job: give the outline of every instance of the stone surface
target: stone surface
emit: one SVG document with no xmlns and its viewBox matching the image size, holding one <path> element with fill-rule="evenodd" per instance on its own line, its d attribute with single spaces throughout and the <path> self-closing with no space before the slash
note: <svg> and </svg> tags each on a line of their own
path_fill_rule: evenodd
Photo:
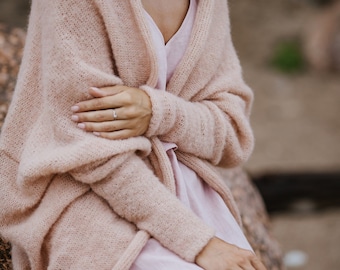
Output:
<svg viewBox="0 0 340 270">
<path fill-rule="evenodd" d="M 12 269 L 10 251 L 10 244 L 6 242 L 4 242 L 0 237 L 0 269 L 3 270 L 8 270 Z"/>
<path fill-rule="evenodd" d="M 0 24 L 0 130 L 7 112 L 9 103 L 12 97 L 15 85 L 17 75 L 22 56 L 24 43 L 25 39 L 25 31 L 19 28 L 10 28 L 4 25 L 5 24 Z"/>
<path fill-rule="evenodd" d="M 14 89 L 15 83 L 21 60 L 25 38 L 25 31 L 19 28 L 10 28 L 4 24 L 0 24 L 0 131 L 3 124 Z M 3 270 L 11 269 L 10 244 L 4 241 L 0 237 L 0 269 Z"/>
<path fill-rule="evenodd" d="M 315 17 L 307 29 L 305 37 L 305 52 L 310 65 L 315 69 L 319 71 L 340 71 L 340 1 L 335 1 L 334 3 L 323 10 L 318 14 Z"/>
<path fill-rule="evenodd" d="M 281 270 L 285 269 L 283 263 L 281 249 L 278 243 L 272 233 L 272 227 L 261 196 L 246 172 L 241 168 L 235 168 L 237 169 L 225 170 L 221 170 L 221 175 L 230 189 L 233 195 L 240 212 L 243 224 L 243 230 L 247 238 L 257 255 L 262 259 L 268 270 Z"/>
</svg>

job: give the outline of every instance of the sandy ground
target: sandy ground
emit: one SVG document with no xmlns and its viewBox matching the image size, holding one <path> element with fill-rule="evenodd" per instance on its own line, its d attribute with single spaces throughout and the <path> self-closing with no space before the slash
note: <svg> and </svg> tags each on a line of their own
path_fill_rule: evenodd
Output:
<svg viewBox="0 0 340 270">
<path fill-rule="evenodd" d="M 252 157 L 246 166 L 247 170 L 253 175 L 260 175 L 269 172 L 327 172 L 340 170 L 340 119 L 339 115 L 340 93 L 340 74 L 321 74 L 308 70 L 300 74 L 290 75 L 284 74 L 274 70 L 268 64 L 274 48 L 277 43 L 283 40 L 298 37 L 303 37 L 305 30 L 313 19 L 317 10 L 310 5 L 308 0 L 230 0 L 232 28 L 234 43 L 239 55 L 244 71 L 244 76 L 249 85 L 254 89 L 256 99 L 254 105 L 252 121 L 256 138 L 256 147 Z M 302 250 L 307 256 L 307 261 L 305 265 L 300 267 L 291 267 L 287 269 L 308 270 L 340 270 L 340 209 L 332 209 L 324 212 L 293 212 L 277 214 L 272 216 L 274 233 L 282 245 L 283 250 L 287 253 L 293 250 Z M 0 20 L 5 20 L 15 25 L 23 26 L 26 20 L 22 15 L 20 19 L 9 14 L 15 12 L 20 15 L 27 12 L 18 12 L 17 8 L 23 9 L 27 5 L 23 1 L 1 0 L 0 5 Z"/>
</svg>

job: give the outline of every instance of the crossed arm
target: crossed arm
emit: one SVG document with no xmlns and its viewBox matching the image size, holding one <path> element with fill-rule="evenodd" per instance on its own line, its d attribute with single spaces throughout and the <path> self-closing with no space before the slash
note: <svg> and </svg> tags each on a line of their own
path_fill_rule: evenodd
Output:
<svg viewBox="0 0 340 270">
<path fill-rule="evenodd" d="M 89 88 L 89 94 L 94 98 L 89 100 L 75 104 L 71 109 L 74 113 L 72 116 L 72 120 L 77 123 L 78 127 L 97 136 L 112 140 L 121 139 L 144 135 L 147 131 L 149 127 L 152 114 L 152 105 L 149 96 L 141 89 L 122 86 L 114 86 L 100 89 L 98 88 Z M 196 257 L 196 263 L 204 269 L 208 270 L 241 269 L 247 269 L 265 270 L 264 266 L 252 252 L 238 248 L 238 247 L 227 243 L 215 237 L 214 236 Z"/>
</svg>

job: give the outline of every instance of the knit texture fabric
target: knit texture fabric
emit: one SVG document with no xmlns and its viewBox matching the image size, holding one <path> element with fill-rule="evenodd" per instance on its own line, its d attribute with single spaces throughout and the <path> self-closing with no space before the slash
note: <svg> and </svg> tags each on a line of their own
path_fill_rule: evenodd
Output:
<svg viewBox="0 0 340 270">
<path fill-rule="evenodd" d="M 157 57 L 139 0 L 114 1 L 108 0 L 59 0 L 33 0 L 24 55 L 14 96 L 2 131 L 0 145 L 0 201 L 0 234 L 12 242 L 13 269 L 128 269 L 150 236 L 186 260 L 192 262 L 215 232 L 179 202 L 174 193 L 175 189 L 171 166 L 160 140 L 178 144 L 178 159 L 193 170 L 221 195 L 235 217 L 239 220 L 238 212 L 230 193 L 215 171 L 215 166 L 233 167 L 243 162 L 249 157 L 253 147 L 253 138 L 249 120 L 253 92 L 243 82 L 240 66 L 230 38 L 227 0 L 200 0 L 192 36 L 187 52 L 170 80 L 167 92 L 154 90 L 157 80 Z M 80 101 L 89 99 L 88 89 L 92 86 L 101 87 L 122 84 L 143 89 L 150 96 L 153 113 L 149 129 L 145 136 L 123 140 L 106 140 L 80 130 L 71 119 L 71 106 Z"/>
</svg>

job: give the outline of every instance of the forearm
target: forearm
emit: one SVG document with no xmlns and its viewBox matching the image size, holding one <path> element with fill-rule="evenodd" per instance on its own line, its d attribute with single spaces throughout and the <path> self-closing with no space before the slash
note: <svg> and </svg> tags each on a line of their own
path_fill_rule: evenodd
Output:
<svg viewBox="0 0 340 270">
<path fill-rule="evenodd" d="M 179 201 L 173 193 L 172 195 L 141 159 L 137 155 L 132 155 L 126 162 L 116 169 L 114 173 L 105 180 L 92 185 L 92 189 L 109 203 L 115 212 L 127 220 L 133 223 L 140 229 L 146 231 L 163 245 L 186 260 L 193 262 L 196 256 L 214 235 L 213 230 L 206 225 Z"/>
<path fill-rule="evenodd" d="M 149 94 L 152 104 L 152 109 L 153 113 L 149 129 L 145 136 L 159 136 L 161 140 L 176 143 L 180 151 L 185 152 L 207 160 L 214 164 L 225 163 L 222 165 L 231 166 L 236 165 L 247 159 L 252 151 L 253 143 L 253 137 L 248 114 L 246 107 L 248 107 L 247 103 L 251 103 L 252 95 L 249 89 L 245 85 L 244 89 L 246 97 L 243 100 L 239 95 L 224 91 L 214 94 L 211 100 L 207 99 L 194 102 L 188 101 L 164 91 L 159 91 L 146 87 L 142 88 Z"/>
</svg>

